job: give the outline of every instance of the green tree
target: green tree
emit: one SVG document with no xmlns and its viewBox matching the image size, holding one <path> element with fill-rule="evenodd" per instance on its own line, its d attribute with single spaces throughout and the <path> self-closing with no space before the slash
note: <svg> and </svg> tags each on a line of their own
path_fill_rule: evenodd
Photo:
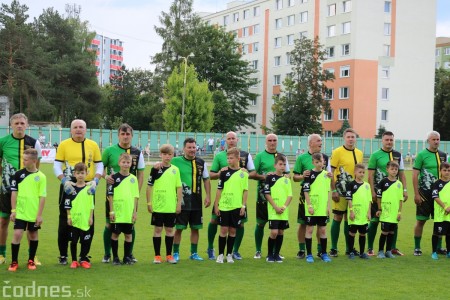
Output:
<svg viewBox="0 0 450 300">
<path fill-rule="evenodd" d="M 351 128 L 351 126 L 348 120 L 344 120 L 340 129 L 333 134 L 335 136 L 339 137 L 343 136 L 344 131 L 348 128 Z"/>
<path fill-rule="evenodd" d="M 433 128 L 440 133 L 441 140 L 450 140 L 450 72 L 442 68 L 435 71 L 435 85 L 434 108 L 434 121 Z"/>
<path fill-rule="evenodd" d="M 164 99 L 166 106 L 163 112 L 164 124 L 167 131 L 179 131 L 181 127 L 183 93 L 185 92 L 184 132 L 210 132 L 213 125 L 213 114 L 214 104 L 212 98 L 212 93 L 209 91 L 207 82 L 200 82 L 197 78 L 197 74 L 192 63 L 186 70 L 186 92 L 184 89 L 185 64 L 182 62 L 180 68 L 176 67 L 169 78 L 164 91 Z"/>
<path fill-rule="evenodd" d="M 303 38 L 295 41 L 295 46 L 294 50 L 290 52 L 292 68 L 292 73 L 283 81 L 283 92 L 281 97 L 275 100 L 273 107 L 274 117 L 271 122 L 275 133 L 286 135 L 305 135 L 322 132 L 321 117 L 322 111 L 328 109 L 329 103 L 323 99 L 327 90 L 325 83 L 334 79 L 334 75 L 322 70 L 322 64 L 325 60 L 326 50 L 319 44 L 317 36 L 314 40 Z"/>
<path fill-rule="evenodd" d="M 381 139 L 383 134 L 384 134 L 385 131 L 386 133 L 386 128 L 382 125 L 380 125 L 378 129 L 378 132 L 376 136 L 375 134 L 375 138 Z"/>
</svg>

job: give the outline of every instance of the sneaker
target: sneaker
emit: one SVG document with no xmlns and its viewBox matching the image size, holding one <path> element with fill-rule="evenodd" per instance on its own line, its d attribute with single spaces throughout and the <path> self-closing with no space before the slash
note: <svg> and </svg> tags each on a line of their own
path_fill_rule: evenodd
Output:
<svg viewBox="0 0 450 300">
<path fill-rule="evenodd" d="M 325 253 L 324 252 L 321 256 L 322 261 L 327 262 L 325 263 L 331 262 L 331 260 L 329 256 Z"/>
<path fill-rule="evenodd" d="M 109 263 L 111 260 L 111 255 L 105 255 L 102 260 L 102 263 Z"/>
<path fill-rule="evenodd" d="M 78 261 L 73 261 L 70 266 L 70 268 L 75 269 L 81 266 L 80 265 L 78 262 Z"/>
<path fill-rule="evenodd" d="M 443 255 L 447 255 L 447 249 L 443 248 L 441 248 L 437 250 L 437 254 Z"/>
<path fill-rule="evenodd" d="M 299 250 L 296 257 L 299 259 L 304 259 L 306 255 L 305 251 L 304 250 L 300 250 L 300 252 Z"/>
<path fill-rule="evenodd" d="M 6 262 L 6 258 L 2 255 L 0 255 L 0 264 L 5 264 Z"/>
<path fill-rule="evenodd" d="M 192 260 L 199 261 L 203 261 L 204 259 L 200 257 L 197 253 L 194 253 L 190 255 L 189 259 Z"/>
<path fill-rule="evenodd" d="M 115 257 L 112 262 L 113 265 L 121 265 L 120 259 L 117 257 Z"/>
<path fill-rule="evenodd" d="M 309 263 L 314 263 L 314 259 L 313 255 L 307 255 L 306 258 L 306 262 Z"/>
<path fill-rule="evenodd" d="M 414 251 L 414 256 L 421 256 L 422 254 L 422 252 L 420 248 L 416 248 Z"/>
<path fill-rule="evenodd" d="M 284 257 L 281 253 L 277 255 L 280 257 L 283 261 L 285 257 Z"/>
<path fill-rule="evenodd" d="M 135 263 L 132 259 L 131 256 L 127 256 L 129 257 L 124 257 L 123 260 L 123 264 L 128 265 L 132 265 Z"/>
<path fill-rule="evenodd" d="M 405 254 L 400 251 L 400 250 L 396 248 L 391 250 L 392 254 L 399 256 L 404 256 Z"/>
<path fill-rule="evenodd" d="M 65 256 L 60 256 L 59 259 L 59 264 L 62 265 L 67 265 L 67 257 Z"/>
<path fill-rule="evenodd" d="M 16 262 L 12 262 L 9 267 L 8 270 L 9 271 L 15 272 L 18 268 L 18 263 Z"/>
<path fill-rule="evenodd" d="M 352 252 L 354 255 L 355 256 L 359 256 L 360 255 L 359 250 L 358 252 L 355 248 L 351 251 L 346 251 L 346 255 L 350 255 Z"/>
<path fill-rule="evenodd" d="M 234 263 L 233 257 L 232 254 L 228 254 L 226 257 L 227 263 Z"/>
<path fill-rule="evenodd" d="M 166 262 L 170 264 L 176 264 L 177 262 L 172 255 L 167 255 L 166 258 Z"/>
<path fill-rule="evenodd" d="M 135 263 L 139 261 L 134 257 L 134 256 L 132 253 L 130 256 L 130 258 L 134 264 Z"/>
<path fill-rule="evenodd" d="M 208 259 L 210 260 L 214 260 L 216 259 L 215 254 L 215 250 L 213 249 L 207 249 Z"/>
<path fill-rule="evenodd" d="M 387 258 L 386 257 L 383 251 L 379 251 L 377 257 L 381 259 Z"/>
<path fill-rule="evenodd" d="M 222 264 L 224 259 L 224 255 L 222 254 L 220 254 L 217 256 L 216 263 L 221 263 Z"/>
<path fill-rule="evenodd" d="M 179 262 L 180 256 L 179 258 L 179 253 L 178 252 L 174 252 L 173 255 L 173 259 L 177 262 Z"/>
<path fill-rule="evenodd" d="M 89 261 L 83 260 L 84 261 L 80 261 L 80 265 L 82 268 L 89 269 L 91 268 L 91 263 Z"/>
<path fill-rule="evenodd" d="M 238 260 L 242 260 L 242 257 L 239 252 L 233 252 L 232 255 L 234 259 Z"/>
<path fill-rule="evenodd" d="M 370 258 L 368 254 L 367 253 L 363 253 L 358 256 L 362 259 L 369 259 Z"/>
<path fill-rule="evenodd" d="M 370 256 L 375 256 L 375 253 L 373 249 L 369 248 L 368 251 L 367 255 Z"/>
<path fill-rule="evenodd" d="M 161 264 L 162 262 L 161 256 L 155 256 L 153 262 L 153 264 Z"/>
<path fill-rule="evenodd" d="M 433 252 L 431 256 L 432 259 L 434 260 L 438 260 L 438 256 L 437 252 Z"/>
<path fill-rule="evenodd" d="M 318 258 L 321 258 L 322 253 L 320 252 L 318 252 L 317 255 Z"/>
<path fill-rule="evenodd" d="M 261 251 L 256 251 L 255 256 L 254 254 L 254 259 L 260 259 L 261 257 Z"/>
<path fill-rule="evenodd" d="M 33 260 L 29 260 L 27 264 L 28 271 L 29 270 L 36 270 L 36 266 Z"/>
<path fill-rule="evenodd" d="M 282 259 L 281 255 L 277 254 L 279 255 L 275 255 L 274 258 L 275 262 L 280 263 L 284 262 L 283 261 L 283 257 Z"/>
<path fill-rule="evenodd" d="M 337 249 L 330 249 L 329 256 L 334 257 L 338 257 L 338 253 Z"/>
<path fill-rule="evenodd" d="M 355 254 L 352 252 L 350 252 L 350 254 L 348 256 L 349 259 L 354 259 L 355 258 Z"/>
<path fill-rule="evenodd" d="M 395 258 L 395 257 L 392 253 L 391 251 L 386 251 L 385 256 L 387 258 Z"/>
<path fill-rule="evenodd" d="M 42 264 L 38 259 L 38 258 L 36 255 L 34 258 L 34 264 L 37 266 L 41 266 Z"/>
<path fill-rule="evenodd" d="M 272 263 L 275 262 L 275 259 L 273 255 L 270 255 L 266 257 L 266 262 Z"/>
</svg>

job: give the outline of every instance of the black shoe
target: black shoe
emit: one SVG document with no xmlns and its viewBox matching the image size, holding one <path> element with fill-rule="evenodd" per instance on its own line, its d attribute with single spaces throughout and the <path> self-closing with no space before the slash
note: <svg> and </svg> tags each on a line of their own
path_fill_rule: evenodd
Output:
<svg viewBox="0 0 450 300">
<path fill-rule="evenodd" d="M 135 263 L 134 262 L 130 256 L 128 257 L 124 257 L 123 260 L 123 264 L 127 265 L 131 265 Z"/>
<path fill-rule="evenodd" d="M 322 254 L 323 253 L 318 252 L 317 255 L 318 258 L 321 258 Z"/>
<path fill-rule="evenodd" d="M 441 248 L 437 250 L 437 253 L 441 255 L 447 255 L 447 249 L 443 248 Z"/>
<path fill-rule="evenodd" d="M 130 256 L 130 259 L 135 263 L 139 261 L 134 257 L 134 256 L 132 253 Z"/>
<path fill-rule="evenodd" d="M 62 265 L 67 265 L 67 257 L 65 256 L 60 256 L 59 259 L 59 264 Z"/>
<path fill-rule="evenodd" d="M 330 249 L 329 256 L 333 257 L 337 257 L 338 256 L 338 252 L 337 249 Z"/>
<path fill-rule="evenodd" d="M 113 265 L 121 265 L 121 263 L 118 257 L 115 257 L 112 262 Z"/>
<path fill-rule="evenodd" d="M 300 250 L 300 252 L 299 250 L 296 257 L 299 259 L 304 259 L 306 255 L 304 250 Z"/>
<path fill-rule="evenodd" d="M 358 256 L 360 255 L 359 250 L 358 252 L 355 248 L 351 251 L 346 251 L 346 253 L 344 254 L 349 255 L 352 253 L 355 255 L 353 256 Z"/>
</svg>

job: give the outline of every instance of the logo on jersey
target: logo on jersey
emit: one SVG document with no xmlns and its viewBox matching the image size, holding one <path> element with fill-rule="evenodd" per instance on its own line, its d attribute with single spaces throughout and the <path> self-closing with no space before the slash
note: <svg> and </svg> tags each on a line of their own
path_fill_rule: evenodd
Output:
<svg viewBox="0 0 450 300">
<path fill-rule="evenodd" d="M 285 184 L 288 184 L 289 182 L 287 178 L 285 178 L 284 181 Z"/>
<path fill-rule="evenodd" d="M 432 195 L 437 195 L 438 193 L 438 191 L 437 190 L 433 190 L 432 193 Z"/>
<path fill-rule="evenodd" d="M 265 184 L 264 187 L 265 190 L 269 190 L 269 184 Z"/>
<path fill-rule="evenodd" d="M 241 179 L 242 178 L 244 178 L 244 173 L 242 171 L 240 174 Z"/>
<path fill-rule="evenodd" d="M 174 168 L 172 171 L 173 174 L 176 174 L 176 170 Z"/>
<path fill-rule="evenodd" d="M 130 183 L 134 184 L 135 183 L 135 179 L 133 178 L 131 178 L 130 181 Z"/>
<path fill-rule="evenodd" d="M 304 189 L 309 189 L 309 183 L 304 183 L 304 187 L 303 185 Z"/>
<path fill-rule="evenodd" d="M 117 177 L 116 182 L 120 183 L 122 181 L 120 180 L 122 179 L 118 178 Z"/>
<path fill-rule="evenodd" d="M 37 182 L 41 181 L 40 180 L 40 176 L 35 176 L 34 180 Z"/>
<path fill-rule="evenodd" d="M 389 187 L 389 183 L 385 183 L 384 187 L 385 185 L 385 187 Z"/>
<path fill-rule="evenodd" d="M 25 174 L 23 174 L 19 177 L 23 179 L 24 177 L 25 179 Z"/>
<path fill-rule="evenodd" d="M 365 187 L 366 190 L 369 190 L 369 185 L 366 184 Z"/>
<path fill-rule="evenodd" d="M 347 191 L 346 194 L 347 197 L 350 197 L 351 195 L 351 191 Z"/>
<path fill-rule="evenodd" d="M 228 177 L 230 176 L 230 172 L 227 172 L 225 176 Z"/>
<path fill-rule="evenodd" d="M 311 176 L 311 179 L 315 179 L 315 175 L 313 173 Z"/>
<path fill-rule="evenodd" d="M 398 181 L 397 186 L 397 188 L 401 188 L 401 185 Z"/>
<path fill-rule="evenodd" d="M 162 174 L 163 172 L 163 170 L 161 169 L 159 169 L 158 174 Z"/>
<path fill-rule="evenodd" d="M 272 179 L 272 182 L 275 182 L 276 180 L 276 178 L 274 176 Z"/>
</svg>

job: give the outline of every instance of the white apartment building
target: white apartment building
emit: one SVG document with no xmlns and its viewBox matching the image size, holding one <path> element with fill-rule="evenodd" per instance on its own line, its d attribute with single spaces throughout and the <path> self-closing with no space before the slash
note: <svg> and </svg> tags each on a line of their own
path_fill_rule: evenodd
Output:
<svg viewBox="0 0 450 300">
<path fill-rule="evenodd" d="M 363 138 L 373 138 L 381 124 L 401 139 L 422 139 L 433 126 L 433 100 L 434 88 L 436 1 L 405 0 L 256 0 L 252 1 L 236 1 L 228 3 L 226 10 L 202 15 L 203 19 L 212 25 L 224 26 L 227 31 L 234 32 L 242 47 L 244 56 L 257 71 L 255 75 L 259 80 L 259 84 L 251 89 L 260 96 L 248 107 L 256 128 L 243 130 L 248 133 L 262 133 L 261 125 L 271 127 L 273 97 L 280 94 L 283 80 L 290 71 L 289 53 L 294 47 L 294 40 L 302 36 L 312 39 L 317 35 L 329 53 L 323 68 L 335 74 L 335 82 L 329 83 L 331 111 L 324 112 L 322 117 L 325 136 L 329 136 L 342 127 L 342 123 L 346 118 Z"/>
</svg>

